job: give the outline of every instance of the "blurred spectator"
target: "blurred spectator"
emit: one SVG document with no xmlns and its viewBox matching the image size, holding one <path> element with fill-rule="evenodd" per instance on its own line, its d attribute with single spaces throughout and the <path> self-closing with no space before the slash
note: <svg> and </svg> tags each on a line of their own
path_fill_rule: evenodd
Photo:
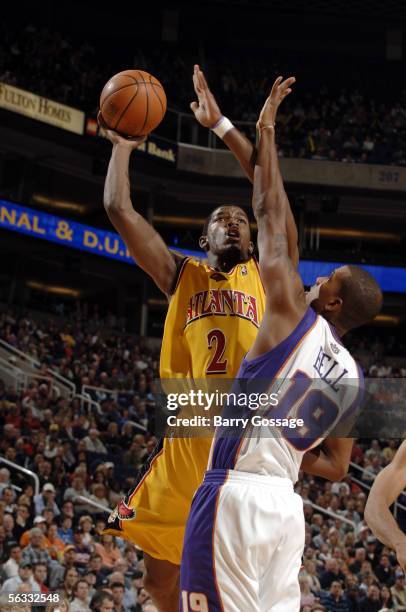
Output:
<svg viewBox="0 0 406 612">
<path fill-rule="evenodd" d="M 57 516 L 61 513 L 55 501 L 56 493 L 54 485 L 51 483 L 46 483 L 42 488 L 42 493 L 34 497 L 35 509 L 36 515 L 41 515 L 45 507 L 51 507 L 55 516 Z"/>
<path fill-rule="evenodd" d="M 321 602 L 329 612 L 349 612 L 350 608 L 347 599 L 343 593 L 342 587 L 340 583 L 334 580 L 331 584 L 329 593 L 321 597 Z"/>
<path fill-rule="evenodd" d="M 111 594 L 107 591 L 103 590 L 98 590 L 95 594 L 92 599 L 90 605 L 92 611 L 101 612 L 114 612 L 114 600 Z"/>
<path fill-rule="evenodd" d="M 395 584 L 391 588 L 391 592 L 394 604 L 399 612 L 406 610 L 406 593 L 405 576 L 403 571 L 400 570 L 395 572 Z"/>
<path fill-rule="evenodd" d="M 90 600 L 89 595 L 89 585 L 85 579 L 79 579 L 75 584 L 73 589 L 73 593 L 74 597 L 70 604 L 70 612 L 92 612 L 88 605 Z"/>
<path fill-rule="evenodd" d="M 121 554 L 113 537 L 113 536 L 107 534 L 103 534 L 100 543 L 95 543 L 95 552 L 101 557 L 102 563 L 102 567 L 109 569 L 113 568 L 117 562 L 122 560 Z"/>
<path fill-rule="evenodd" d="M 7 560 L 3 563 L 2 568 L 6 578 L 10 578 L 14 577 L 18 575 L 19 564 L 21 563 L 22 557 L 22 552 L 20 547 L 17 542 L 9 543 L 9 556 Z"/>
<path fill-rule="evenodd" d="M 45 594 L 49 593 L 49 588 L 46 586 L 48 570 L 47 565 L 43 563 L 36 563 L 33 567 L 33 578 L 40 588 L 41 593 L 45 593 Z"/>
<path fill-rule="evenodd" d="M 42 547 L 44 542 L 44 535 L 40 528 L 32 528 L 29 533 L 29 545 L 24 548 L 23 553 L 23 560 L 28 562 L 32 565 L 39 563 L 43 563 L 49 568 L 51 563 L 51 558 L 47 550 Z"/>
<path fill-rule="evenodd" d="M 26 560 L 22 560 L 19 565 L 18 574 L 15 576 L 8 579 L 4 582 L 0 592 L 0 594 L 14 593 L 19 591 L 21 586 L 24 585 L 28 586 L 29 592 L 40 593 L 40 587 L 35 581 L 32 575 L 32 566 L 30 562 Z"/>
</svg>

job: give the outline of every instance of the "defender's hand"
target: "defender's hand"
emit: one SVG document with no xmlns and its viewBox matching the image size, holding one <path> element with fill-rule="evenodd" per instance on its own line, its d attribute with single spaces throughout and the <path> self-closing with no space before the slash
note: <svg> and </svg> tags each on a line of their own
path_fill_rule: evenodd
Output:
<svg viewBox="0 0 406 612">
<path fill-rule="evenodd" d="M 97 119 L 99 125 L 102 129 L 104 134 L 113 145 L 118 145 L 127 147 L 131 149 L 136 149 L 146 140 L 145 136 L 139 138 L 135 138 L 127 137 L 121 135 L 117 132 L 108 128 L 105 124 L 100 111 L 99 111 Z"/>
<path fill-rule="evenodd" d="M 198 99 L 198 102 L 194 101 L 189 105 L 199 123 L 204 127 L 211 128 L 217 123 L 222 116 L 221 112 L 213 95 L 210 90 L 203 73 L 200 69 L 199 65 L 195 65 L 194 68 L 193 79 L 194 89 Z"/>
<path fill-rule="evenodd" d="M 280 75 L 274 82 L 271 92 L 262 109 L 257 124 L 258 130 L 259 128 L 274 124 L 279 106 L 286 96 L 290 94 L 292 90 L 291 87 L 296 81 L 295 77 L 290 77 L 285 80 Z"/>
</svg>

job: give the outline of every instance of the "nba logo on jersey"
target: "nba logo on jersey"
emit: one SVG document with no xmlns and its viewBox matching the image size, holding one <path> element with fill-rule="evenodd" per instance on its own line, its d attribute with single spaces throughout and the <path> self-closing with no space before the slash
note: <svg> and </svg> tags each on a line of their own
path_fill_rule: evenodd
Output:
<svg viewBox="0 0 406 612">
<path fill-rule="evenodd" d="M 248 274 L 247 266 L 246 265 L 242 265 L 241 268 L 241 275 L 243 276 L 247 276 Z"/>
</svg>

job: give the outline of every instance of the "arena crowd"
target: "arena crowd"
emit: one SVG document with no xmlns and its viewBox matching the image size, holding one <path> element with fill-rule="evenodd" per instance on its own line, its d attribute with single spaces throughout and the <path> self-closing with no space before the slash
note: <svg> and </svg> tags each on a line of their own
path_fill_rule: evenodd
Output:
<svg viewBox="0 0 406 612">
<path fill-rule="evenodd" d="M 154 432 L 155 399 L 154 380 L 158 373 L 158 354 L 149 350 L 136 338 L 114 328 L 115 319 L 110 316 L 103 320 L 96 311 L 77 312 L 69 317 L 51 317 L 43 324 L 31 313 L 18 314 L 7 308 L 0 316 L 0 338 L 39 362 L 38 375 L 22 390 L 15 390 L 0 380 L 0 453 L 7 459 L 36 472 L 40 481 L 40 493 L 35 496 L 32 482 L 10 467 L 0 466 L 0 560 L 1 595 L 16 591 L 57 592 L 69 602 L 71 611 L 101 610 L 153 612 L 155 608 L 142 586 L 143 556 L 129 542 L 102 534 L 109 512 L 131 486 L 157 441 Z M 302 595 L 302 612 L 369 612 L 406 610 L 406 583 L 393 553 L 380 545 L 366 526 L 363 515 L 367 494 L 375 474 L 391 460 L 398 445 L 396 440 L 358 439 L 351 460 L 363 470 L 353 467 L 344 482 L 334 484 L 302 475 L 296 488 L 303 498 L 306 523 L 306 544 L 300 580 Z M 404 347 L 394 336 L 385 343 L 367 331 L 367 337 L 357 335 L 349 339 L 369 377 L 383 378 L 405 376 L 403 369 L 386 366 L 385 355 L 402 354 Z M 91 396 L 100 408 L 96 410 L 77 397 L 68 401 L 56 393 L 47 376 L 49 369 L 57 371 Z M 398 519 L 406 525 L 406 515 L 400 514 Z M 330 517 L 330 511 L 341 518 Z"/>
<path fill-rule="evenodd" d="M 109 78 L 118 71 L 132 67 L 147 70 L 160 79 L 167 93 L 169 108 L 189 113 L 189 105 L 194 97 L 191 76 L 194 64 L 199 58 L 182 55 L 177 47 L 161 44 L 155 49 L 135 49 L 125 52 L 113 61 L 101 60 L 101 49 L 87 42 L 77 43 L 61 33 L 30 25 L 13 32 L 4 25 L 1 31 L 3 43 L 0 53 L 0 81 L 17 86 L 83 110 L 95 118 L 101 90 Z M 289 98 L 278 116 L 278 143 L 280 156 L 354 163 L 366 163 L 406 165 L 406 92 L 398 91 L 394 99 L 390 101 L 390 95 L 379 98 L 359 88 L 336 91 L 330 82 L 322 83 L 307 81 L 298 94 Z M 230 53 L 227 57 L 208 52 L 204 67 L 223 111 L 231 120 L 249 122 L 240 126 L 251 138 L 255 137 L 254 123 L 276 75 L 298 70 L 299 79 L 301 74 L 301 58 L 296 56 L 295 61 L 270 62 L 262 57 L 255 57 L 255 49 L 251 51 L 249 66 L 243 55 Z M 302 78 L 309 78 L 306 72 Z M 324 80 L 328 76 L 324 70 Z"/>
</svg>

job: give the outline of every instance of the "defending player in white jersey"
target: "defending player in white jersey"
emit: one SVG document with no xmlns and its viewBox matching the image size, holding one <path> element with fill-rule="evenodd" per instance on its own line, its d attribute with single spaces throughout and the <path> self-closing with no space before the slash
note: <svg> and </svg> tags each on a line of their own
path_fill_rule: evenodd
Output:
<svg viewBox="0 0 406 612">
<path fill-rule="evenodd" d="M 301 279 L 288 257 L 286 230 L 287 199 L 280 174 L 275 139 L 275 119 L 278 106 L 291 89 L 294 78 L 283 81 L 279 76 L 258 120 L 259 144 L 254 176 L 253 209 L 258 225 L 258 242 L 260 270 L 266 293 L 265 313 L 255 342 L 243 361 L 235 385 L 235 392 L 278 391 L 279 404 L 268 411 L 267 416 L 284 419 L 302 418 L 305 424 L 293 436 L 287 427 L 273 433 L 267 426 L 242 428 L 231 433 L 218 429 L 212 446 L 209 467 L 203 483 L 195 495 L 186 529 L 181 570 L 181 607 L 183 611 L 248 611 L 297 612 L 301 606 L 298 576 L 304 544 L 304 522 L 302 500 L 293 490 L 303 458 L 307 470 L 322 476 L 329 473 L 329 456 L 319 447 L 313 451 L 333 429 L 355 411 L 362 395 L 362 376 L 358 366 L 339 339 L 346 332 L 373 319 L 381 308 L 382 294 L 374 279 L 362 269 L 354 266 L 344 266 L 334 271 L 328 279 L 319 279 L 306 297 Z M 245 406 L 245 416 L 251 411 Z"/>
<path fill-rule="evenodd" d="M 365 509 L 365 513 L 364 517 L 368 525 L 379 540 L 385 545 L 395 550 L 398 562 L 404 571 L 406 571 L 406 535 L 399 526 L 395 518 L 391 513 L 390 508 L 395 501 L 406 487 L 406 441 L 403 441 L 391 463 L 382 470 L 377 476 L 370 491 Z"/>
</svg>

